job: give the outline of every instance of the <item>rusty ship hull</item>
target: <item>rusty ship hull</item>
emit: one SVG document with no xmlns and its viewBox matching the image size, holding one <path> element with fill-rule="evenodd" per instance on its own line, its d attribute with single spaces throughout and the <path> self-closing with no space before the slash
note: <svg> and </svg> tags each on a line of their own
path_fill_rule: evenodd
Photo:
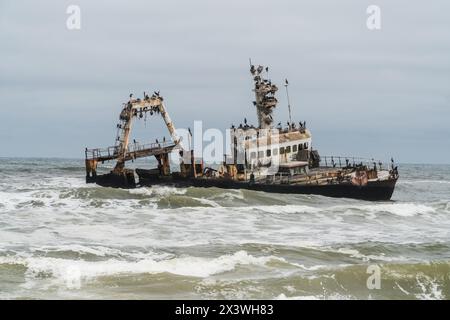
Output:
<svg viewBox="0 0 450 320">
<path fill-rule="evenodd" d="M 317 195 L 336 198 L 346 198 L 373 201 L 386 201 L 390 200 L 394 191 L 397 180 L 381 181 L 370 182 L 364 186 L 359 186 L 348 183 L 324 185 L 292 185 L 253 183 L 221 180 L 196 178 L 182 179 L 171 178 L 173 179 L 161 179 L 160 181 L 146 182 L 138 185 L 117 183 L 108 179 L 100 179 L 95 182 L 99 185 L 105 187 L 133 188 L 138 187 L 149 187 L 162 185 L 182 188 L 189 187 L 215 188 L 232 189 L 244 189 L 271 193 L 292 194 Z"/>
<path fill-rule="evenodd" d="M 365 186 L 357 186 L 350 183 L 346 183 L 331 185 L 299 185 L 267 184 L 259 183 L 251 184 L 244 182 L 221 182 L 196 179 L 195 182 L 189 182 L 185 185 L 193 185 L 197 187 L 215 187 L 235 189 L 247 189 L 255 191 L 259 191 L 275 193 L 294 194 L 301 194 L 318 195 L 330 197 L 345 198 L 350 198 L 364 200 L 377 201 L 390 200 L 394 191 L 396 180 L 370 182 Z"/>
<path fill-rule="evenodd" d="M 146 174 L 146 170 L 138 169 L 136 171 L 139 177 L 139 182 L 138 186 L 148 187 L 162 185 L 168 185 L 178 187 L 192 187 L 234 189 L 244 189 L 271 193 L 294 194 L 317 195 L 338 198 L 348 198 L 372 201 L 385 201 L 390 200 L 394 191 L 397 180 L 397 178 L 393 178 L 385 180 L 368 181 L 366 185 L 356 185 L 350 182 L 343 182 L 335 184 L 293 184 L 271 183 L 257 182 L 251 183 L 247 181 L 236 181 L 229 179 L 207 178 L 184 178 L 175 176 L 167 177 L 160 177 L 156 178 Z"/>
<path fill-rule="evenodd" d="M 163 175 L 155 173 L 155 169 L 151 170 L 145 169 L 126 170 L 123 174 L 119 175 L 112 172 L 94 177 L 87 178 L 87 183 L 95 183 L 103 187 L 124 188 L 130 188 L 164 186 L 172 186 L 182 188 L 190 187 L 207 188 L 237 189 L 242 189 L 272 193 L 291 194 L 317 195 L 338 198 L 348 198 L 371 201 L 387 201 L 391 199 L 398 179 L 398 175 L 388 177 L 387 179 L 381 180 L 376 179 L 368 181 L 361 185 L 349 181 L 320 183 L 316 179 L 310 183 L 273 183 L 262 180 L 253 182 L 247 181 L 239 181 L 231 179 L 201 176 L 202 177 L 184 177 L 175 172 L 168 175 Z M 322 169 L 321 173 L 335 174 L 337 170 L 329 169 Z"/>
</svg>

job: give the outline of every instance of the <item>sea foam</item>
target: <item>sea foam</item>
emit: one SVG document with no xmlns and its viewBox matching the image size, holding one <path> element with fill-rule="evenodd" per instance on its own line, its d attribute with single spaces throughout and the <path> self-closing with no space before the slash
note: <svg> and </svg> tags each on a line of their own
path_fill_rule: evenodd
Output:
<svg viewBox="0 0 450 320">
<path fill-rule="evenodd" d="M 179 257 L 170 259 L 158 260 L 150 256 L 146 258 L 135 261 L 128 261 L 116 259 L 111 259 L 100 261 L 93 261 L 66 259 L 47 257 L 0 257 L 0 264 L 11 264 L 22 265 L 26 267 L 28 276 L 37 277 L 44 275 L 48 275 L 59 280 L 66 282 L 71 282 L 74 274 L 78 275 L 80 279 L 85 281 L 96 277 L 132 274 L 142 274 L 169 273 L 182 276 L 197 277 L 202 278 L 234 270 L 238 266 L 243 265 L 264 266 L 271 261 L 286 262 L 283 258 L 279 258 L 274 256 L 267 256 L 257 257 L 250 255 L 245 251 L 239 251 L 232 254 L 220 256 L 216 258 L 192 257 Z"/>
</svg>

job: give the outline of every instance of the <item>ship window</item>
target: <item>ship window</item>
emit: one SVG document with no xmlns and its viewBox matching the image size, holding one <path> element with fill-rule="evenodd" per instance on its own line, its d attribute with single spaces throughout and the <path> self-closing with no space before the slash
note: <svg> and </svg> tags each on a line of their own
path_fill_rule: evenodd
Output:
<svg viewBox="0 0 450 320">
<path fill-rule="evenodd" d="M 278 155 L 278 148 L 274 148 L 276 149 L 273 149 L 273 155 L 276 156 Z"/>
<path fill-rule="evenodd" d="M 307 143 L 304 143 L 304 149 L 307 149 L 308 148 Z"/>
<path fill-rule="evenodd" d="M 259 151 L 258 154 L 258 158 L 263 158 L 264 156 L 264 152 L 263 151 Z"/>
<path fill-rule="evenodd" d="M 250 154 L 250 158 L 253 159 L 257 158 L 256 157 L 256 152 L 251 152 Z"/>
<path fill-rule="evenodd" d="M 295 152 L 297 152 L 297 145 L 293 145 L 292 147 L 292 151 Z"/>
<path fill-rule="evenodd" d="M 280 149 L 280 154 L 284 154 L 285 153 L 285 149 L 286 148 L 282 147 Z"/>
<path fill-rule="evenodd" d="M 271 156 L 271 151 L 272 150 L 268 149 L 266 151 L 266 156 L 269 157 Z"/>
<path fill-rule="evenodd" d="M 299 144 L 299 146 L 298 144 L 299 150 L 303 150 L 303 144 Z"/>
<path fill-rule="evenodd" d="M 285 150 L 285 153 L 290 153 L 291 151 L 291 146 L 287 146 Z"/>
</svg>

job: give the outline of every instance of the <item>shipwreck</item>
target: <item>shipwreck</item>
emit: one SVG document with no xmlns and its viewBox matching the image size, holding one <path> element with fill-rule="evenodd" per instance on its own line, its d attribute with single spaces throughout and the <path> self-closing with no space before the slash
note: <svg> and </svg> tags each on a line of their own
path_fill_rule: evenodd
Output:
<svg viewBox="0 0 450 320">
<path fill-rule="evenodd" d="M 216 168 L 207 166 L 201 157 L 194 157 L 194 150 L 179 137 L 164 103 L 164 98 L 156 91 L 151 96 L 145 93 L 142 98 L 135 98 L 131 94 L 129 100 L 124 104 L 119 116 L 118 131 L 115 145 L 107 148 L 85 149 L 86 182 L 106 187 L 127 188 L 168 184 L 183 187 L 211 187 L 241 189 L 280 193 L 313 194 L 334 197 L 343 197 L 370 200 L 390 200 L 399 176 L 393 158 L 387 165 L 378 160 L 336 156 L 321 156 L 318 151 L 312 148 L 312 135 L 305 122 L 292 122 L 288 95 L 289 119 L 286 126 L 274 125 L 273 112 L 278 103 L 276 96 L 278 88 L 268 77 L 267 67 L 251 65 L 250 71 L 254 84 L 255 99 L 253 103 L 256 110 L 258 124 L 255 126 L 245 123 L 230 128 L 231 138 L 231 154 L 225 155 L 222 163 Z M 155 141 L 147 144 L 130 143 L 133 121 L 143 118 L 145 114 L 161 116 L 170 135 L 170 140 Z M 130 169 L 126 167 L 126 162 L 145 157 L 155 157 L 157 165 L 154 169 Z M 115 166 L 108 174 L 97 174 L 98 164 L 115 160 Z M 179 157 L 179 170 L 171 170 L 170 155 Z M 287 94 L 288 80 L 285 84 Z"/>
</svg>

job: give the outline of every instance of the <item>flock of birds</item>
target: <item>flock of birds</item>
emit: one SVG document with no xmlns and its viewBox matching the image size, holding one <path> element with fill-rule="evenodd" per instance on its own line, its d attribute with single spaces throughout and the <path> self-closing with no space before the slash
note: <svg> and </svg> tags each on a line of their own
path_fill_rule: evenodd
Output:
<svg viewBox="0 0 450 320">
<path fill-rule="evenodd" d="M 297 128 L 297 124 L 294 122 L 290 123 L 292 122 L 287 121 L 287 125 L 284 129 L 281 122 L 278 123 L 276 127 L 279 130 L 293 130 Z M 253 125 L 249 125 L 246 118 L 244 118 L 244 124 L 240 123 L 241 124 L 237 127 L 233 124 L 231 125 L 231 129 L 235 129 L 237 128 L 242 129 L 246 129 L 250 128 L 254 129 L 256 127 Z M 298 122 L 298 128 L 301 129 L 306 129 L 306 121 L 300 122 L 302 121 Z"/>
<path fill-rule="evenodd" d="M 154 91 L 153 95 L 150 97 L 145 91 L 143 92 L 144 100 L 149 100 L 150 98 L 154 99 L 157 98 L 163 99 L 160 95 L 160 91 Z M 133 100 L 134 94 L 132 93 L 130 93 L 129 98 L 130 98 L 129 102 L 132 102 L 134 99 Z M 137 100 L 137 101 L 141 101 L 140 100 L 139 98 L 135 100 Z"/>
</svg>

